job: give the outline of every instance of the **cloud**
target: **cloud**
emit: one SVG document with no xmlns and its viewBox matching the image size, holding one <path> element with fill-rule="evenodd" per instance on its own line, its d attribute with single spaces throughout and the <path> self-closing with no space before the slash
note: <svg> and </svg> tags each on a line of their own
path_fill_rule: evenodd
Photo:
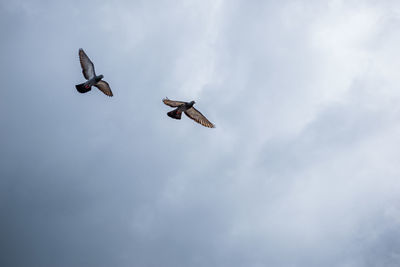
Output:
<svg viewBox="0 0 400 267">
<path fill-rule="evenodd" d="M 397 266 L 399 261 L 399 173 L 397 144 L 399 140 L 398 45 L 399 4 L 395 1 L 376 2 L 372 1 L 253 1 L 172 1 L 57 2 L 21 1 L 0 4 L 0 26 L 7 38 L 0 44 L 0 67 L 4 75 L 0 103 L 0 196 L 1 266 L 364 266 Z M 84 48 L 112 88 L 116 96 L 108 99 L 95 89 L 84 95 L 77 94 L 73 86 L 83 80 L 76 55 L 79 47 Z M 196 100 L 196 106 L 218 126 L 215 130 L 206 129 L 185 117 L 180 121 L 170 120 L 165 114 L 169 109 L 160 102 L 165 95 L 172 99 Z"/>
</svg>

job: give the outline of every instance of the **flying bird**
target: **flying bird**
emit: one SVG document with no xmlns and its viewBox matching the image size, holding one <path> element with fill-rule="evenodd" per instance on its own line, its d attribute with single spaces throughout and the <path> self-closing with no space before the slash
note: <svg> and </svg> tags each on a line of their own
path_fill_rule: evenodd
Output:
<svg viewBox="0 0 400 267">
<path fill-rule="evenodd" d="M 92 86 L 96 87 L 106 95 L 111 97 L 113 94 L 108 83 L 106 81 L 102 80 L 104 76 L 102 75 L 96 75 L 94 65 L 81 47 L 79 50 L 79 57 L 83 75 L 87 81 L 85 83 L 79 84 L 75 86 L 78 92 L 83 93 L 90 91 Z"/>
<path fill-rule="evenodd" d="M 163 98 L 163 103 L 171 107 L 177 108 L 167 113 L 168 116 L 172 118 L 180 120 L 181 118 L 182 112 L 183 112 L 190 118 L 200 124 L 206 127 L 213 128 L 215 128 L 215 125 L 210 122 L 205 116 L 192 106 L 195 104 L 195 101 L 188 102 L 178 101 L 171 100 L 167 98 Z"/>
</svg>

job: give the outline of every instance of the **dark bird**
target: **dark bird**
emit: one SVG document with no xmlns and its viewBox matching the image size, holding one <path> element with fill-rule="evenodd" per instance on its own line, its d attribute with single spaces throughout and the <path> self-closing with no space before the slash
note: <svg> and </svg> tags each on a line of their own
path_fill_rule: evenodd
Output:
<svg viewBox="0 0 400 267">
<path fill-rule="evenodd" d="M 187 102 L 170 100 L 167 98 L 163 98 L 163 103 L 171 107 L 177 108 L 167 113 L 168 116 L 172 118 L 180 120 L 181 118 L 182 112 L 183 112 L 190 118 L 200 124 L 206 127 L 213 128 L 215 128 L 215 125 L 210 122 L 205 116 L 193 107 L 195 103 L 195 101 Z"/>
<path fill-rule="evenodd" d="M 104 76 L 102 75 L 96 75 L 94 65 L 81 47 L 79 50 L 79 57 L 83 75 L 87 81 L 84 83 L 76 85 L 76 88 L 78 92 L 83 93 L 90 91 L 92 86 L 96 87 L 106 95 L 111 97 L 113 94 L 108 83 L 107 82 L 102 80 Z"/>
</svg>

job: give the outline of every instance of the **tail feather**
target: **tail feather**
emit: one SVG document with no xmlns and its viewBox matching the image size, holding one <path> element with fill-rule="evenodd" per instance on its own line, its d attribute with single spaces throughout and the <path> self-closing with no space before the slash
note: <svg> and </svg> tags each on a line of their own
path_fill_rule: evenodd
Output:
<svg viewBox="0 0 400 267">
<path fill-rule="evenodd" d="M 83 93 L 85 93 L 91 90 L 91 87 L 87 87 L 86 88 L 85 83 L 81 83 L 83 84 L 79 84 L 75 86 L 78 92 Z"/>
<path fill-rule="evenodd" d="M 177 110 L 179 109 L 174 109 L 176 110 L 173 110 L 167 113 L 168 116 L 172 118 L 180 120 L 181 118 L 182 112 L 180 111 Z"/>
</svg>

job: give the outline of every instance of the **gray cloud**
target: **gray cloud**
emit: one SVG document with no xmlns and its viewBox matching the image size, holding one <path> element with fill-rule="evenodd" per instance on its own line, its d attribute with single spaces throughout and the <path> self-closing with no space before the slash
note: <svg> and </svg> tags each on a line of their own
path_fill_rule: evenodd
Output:
<svg viewBox="0 0 400 267">
<path fill-rule="evenodd" d="M 4 37 L 0 45 L 2 84 L 0 103 L 0 211 L 2 215 L 0 222 L 0 265 L 5 266 L 397 266 L 399 262 L 400 185 L 397 143 L 399 139 L 398 47 L 399 5 L 396 1 L 263 1 L 246 2 L 242 1 L 113 1 L 26 1 L 0 2 L 0 28 Z M 82 81 L 77 55 L 78 47 L 83 47 L 112 87 L 116 97 L 107 98 L 95 90 L 83 96 L 75 92 L 74 85 Z M 218 126 L 215 130 L 206 129 L 185 118 L 181 121 L 170 120 L 165 114 L 169 109 L 160 102 L 166 96 L 179 99 L 196 100 L 198 108 Z"/>
</svg>

